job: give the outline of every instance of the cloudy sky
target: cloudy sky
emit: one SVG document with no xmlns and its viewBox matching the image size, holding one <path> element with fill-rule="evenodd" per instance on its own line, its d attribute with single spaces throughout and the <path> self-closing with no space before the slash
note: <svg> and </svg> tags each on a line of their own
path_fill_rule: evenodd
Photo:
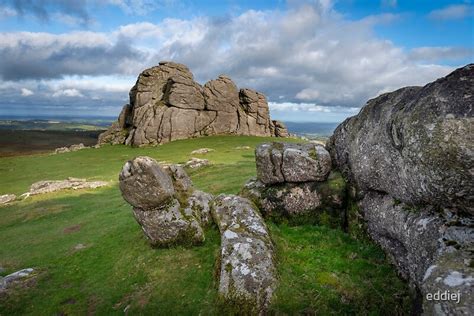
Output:
<svg viewBox="0 0 474 316">
<path fill-rule="evenodd" d="M 474 5 L 469 1 L 358 0 L 270 1 L 248 0 L 244 1 L 222 0 L 209 1 L 149 0 L 0 0 L 0 115 L 46 115 L 116 116 L 128 99 L 128 92 L 140 71 L 163 60 L 170 60 L 186 64 L 201 84 L 222 74 L 230 75 L 239 86 L 257 89 L 267 95 L 273 117 L 289 121 L 317 121 L 336 122 L 356 113 L 368 98 L 408 85 L 422 85 L 447 74 L 458 67 L 474 61 Z"/>
</svg>

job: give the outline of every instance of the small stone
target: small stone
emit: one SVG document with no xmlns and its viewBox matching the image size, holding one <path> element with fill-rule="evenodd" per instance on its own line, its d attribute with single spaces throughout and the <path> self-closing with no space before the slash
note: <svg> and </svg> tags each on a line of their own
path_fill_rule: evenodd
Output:
<svg viewBox="0 0 474 316">
<path fill-rule="evenodd" d="M 16 200 L 16 195 L 12 194 L 6 194 L 4 195 L 0 195 L 0 205 L 6 204 Z"/>
<path fill-rule="evenodd" d="M 194 154 L 206 154 L 210 152 L 214 151 L 214 149 L 208 148 L 202 148 L 194 150 L 190 153 L 193 155 Z"/>
<path fill-rule="evenodd" d="M 185 163 L 185 166 L 194 169 L 199 168 L 205 166 L 210 165 L 210 164 L 209 160 L 196 158 L 192 157 L 189 161 Z"/>
<path fill-rule="evenodd" d="M 80 243 L 81 244 L 76 244 L 78 245 L 74 246 L 74 250 L 81 250 L 86 248 L 86 246 L 84 244 Z"/>
</svg>

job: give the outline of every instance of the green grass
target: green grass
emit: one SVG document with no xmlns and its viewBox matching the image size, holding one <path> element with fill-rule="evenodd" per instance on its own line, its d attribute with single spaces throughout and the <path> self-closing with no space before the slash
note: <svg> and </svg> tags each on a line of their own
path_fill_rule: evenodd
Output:
<svg viewBox="0 0 474 316">
<path fill-rule="evenodd" d="M 291 314 L 344 315 L 399 315 L 408 314 L 411 307 L 411 300 L 405 284 L 399 280 L 393 268 L 387 264 L 383 252 L 373 244 L 353 239 L 341 231 L 321 226 L 304 225 L 295 227 L 284 225 L 268 224 L 277 248 L 279 267 L 280 284 L 276 292 L 274 302 L 272 307 L 274 312 Z"/>
<path fill-rule="evenodd" d="M 188 161 L 192 150 L 204 147 L 213 148 L 214 152 L 193 156 L 209 159 L 214 165 L 189 172 L 197 188 L 213 193 L 237 193 L 248 178 L 255 176 L 254 147 L 259 143 L 273 139 L 254 137 L 231 137 L 227 136 L 178 141 L 152 148 L 131 148 L 124 146 L 110 146 L 57 155 L 40 155 L 0 159 L 0 194 L 26 192 L 33 182 L 48 179 L 63 179 L 70 176 L 113 181 L 110 186 L 96 190 L 68 191 L 29 198 L 0 208 L 0 266 L 5 267 L 4 275 L 23 268 L 34 267 L 39 273 L 24 287 L 17 288 L 8 295 L 0 295 L 0 315 L 105 314 L 123 314 L 126 307 L 131 314 L 145 314 L 218 315 L 217 286 L 214 273 L 220 242 L 216 228 L 206 229 L 206 241 L 203 246 L 190 248 L 154 249 L 148 245 L 139 226 L 132 216 L 131 208 L 122 198 L 116 182 L 119 172 L 125 161 L 138 155 L 147 155 L 162 161 L 178 163 Z M 280 280 L 272 310 L 278 313 L 316 312 L 320 314 L 376 314 L 399 309 L 407 293 L 407 287 L 397 279 L 392 268 L 388 265 L 379 249 L 372 245 L 352 239 L 342 231 L 313 226 L 291 227 L 269 223 L 269 227 L 277 247 Z M 236 146 L 251 146 L 251 150 L 236 150 Z M 84 244 L 84 249 L 74 249 L 79 244 Z"/>
</svg>

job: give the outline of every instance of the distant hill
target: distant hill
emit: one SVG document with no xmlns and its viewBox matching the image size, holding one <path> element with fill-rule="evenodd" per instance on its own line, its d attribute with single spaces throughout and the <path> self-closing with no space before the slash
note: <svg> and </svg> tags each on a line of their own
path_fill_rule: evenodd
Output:
<svg viewBox="0 0 474 316">
<path fill-rule="evenodd" d="M 284 121 L 288 129 L 289 133 L 310 138 L 317 137 L 327 137 L 331 136 L 335 129 L 340 123 L 335 123 L 313 122 L 290 122 Z"/>
</svg>

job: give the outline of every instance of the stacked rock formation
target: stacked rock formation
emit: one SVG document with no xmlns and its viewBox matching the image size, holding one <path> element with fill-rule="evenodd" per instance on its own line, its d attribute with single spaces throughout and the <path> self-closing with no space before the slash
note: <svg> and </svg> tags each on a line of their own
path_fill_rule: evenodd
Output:
<svg viewBox="0 0 474 316">
<path fill-rule="evenodd" d="M 194 189 L 191 181 L 183 168 L 178 165 L 161 166 L 154 160 L 148 157 L 138 157 L 125 164 L 119 177 L 122 194 L 125 200 L 133 206 L 133 212 L 145 235 L 153 246 L 167 247 L 177 245 L 189 245 L 198 244 L 204 241 L 203 227 L 215 222 L 219 228 L 222 240 L 219 262 L 219 294 L 224 304 L 248 314 L 264 314 L 269 306 L 276 284 L 276 270 L 274 262 L 273 245 L 265 224 L 254 204 L 247 199 L 233 195 L 222 195 L 215 197 L 210 194 Z"/>
<path fill-rule="evenodd" d="M 331 157 L 324 147 L 318 144 L 303 144 L 275 143 L 265 143 L 257 147 L 256 152 L 257 178 L 249 181 L 242 190 L 241 194 L 251 199 L 260 209 L 263 215 L 277 220 L 281 218 L 297 221 L 302 220 L 306 222 L 313 220 L 315 222 L 322 222 L 336 226 L 344 225 L 345 214 L 343 209 L 345 194 L 344 182 L 339 174 L 331 172 Z"/>
<path fill-rule="evenodd" d="M 474 64 L 470 64 L 423 87 L 407 87 L 369 100 L 358 115 L 348 119 L 337 128 L 329 143 L 329 147 L 333 162 L 355 189 L 361 210 L 371 237 L 380 244 L 393 260 L 401 274 L 422 291 L 424 313 L 431 315 L 467 315 L 473 313 L 474 299 L 472 288 L 474 281 L 473 254 L 474 236 L 473 221 L 474 207 L 474 143 L 473 139 L 474 125 Z M 436 301 L 427 299 L 427 295 L 439 291 L 448 291 L 452 293 L 461 293 L 460 302 L 449 300 Z"/>
<path fill-rule="evenodd" d="M 159 65 L 145 70 L 140 74 L 135 85 L 130 92 L 130 103 L 124 106 L 117 121 L 105 132 L 99 136 L 99 143 L 125 144 L 135 146 L 161 144 L 175 140 L 210 135 L 218 135 L 225 134 L 288 137 L 288 133 L 283 123 L 270 120 L 268 105 L 265 96 L 258 92 L 248 89 L 243 89 L 239 91 L 234 83 L 229 77 L 222 75 L 216 79 L 208 82 L 203 86 L 194 81 L 193 75 L 185 65 L 170 62 L 160 62 Z"/>
</svg>

